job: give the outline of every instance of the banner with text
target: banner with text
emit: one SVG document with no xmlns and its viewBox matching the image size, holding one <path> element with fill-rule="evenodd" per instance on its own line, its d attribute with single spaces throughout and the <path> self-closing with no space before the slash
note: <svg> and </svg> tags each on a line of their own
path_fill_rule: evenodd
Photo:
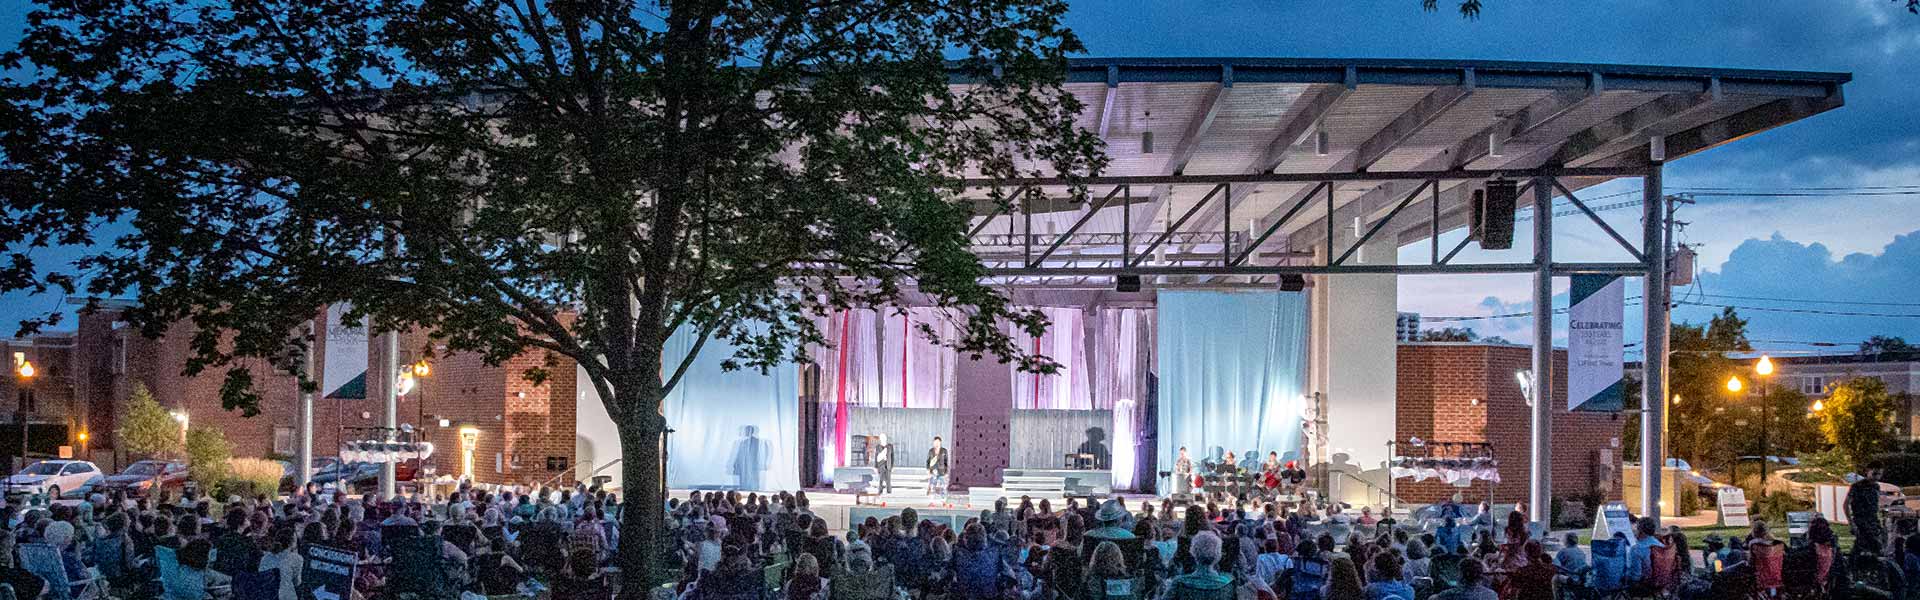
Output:
<svg viewBox="0 0 1920 600">
<path fill-rule="evenodd" d="M 1623 327 L 1624 323 L 1624 279 L 1610 275 L 1572 275 L 1570 284 L 1568 356 L 1568 409 L 1574 411 L 1613 412 L 1622 410 L 1624 403 Z"/>
</svg>

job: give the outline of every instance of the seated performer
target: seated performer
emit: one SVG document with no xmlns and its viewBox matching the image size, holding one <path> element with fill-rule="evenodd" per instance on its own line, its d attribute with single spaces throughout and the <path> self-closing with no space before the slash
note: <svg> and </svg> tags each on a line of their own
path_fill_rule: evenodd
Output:
<svg viewBox="0 0 1920 600">
<path fill-rule="evenodd" d="M 1261 466 L 1261 487 L 1265 489 L 1268 494 L 1277 494 L 1281 484 L 1283 466 L 1276 451 L 1270 451 Z"/>
<path fill-rule="evenodd" d="M 1174 463 L 1171 477 L 1174 494 L 1192 494 L 1192 480 L 1194 473 L 1194 464 L 1186 447 L 1182 446 L 1178 451 L 1178 456 Z"/>
</svg>

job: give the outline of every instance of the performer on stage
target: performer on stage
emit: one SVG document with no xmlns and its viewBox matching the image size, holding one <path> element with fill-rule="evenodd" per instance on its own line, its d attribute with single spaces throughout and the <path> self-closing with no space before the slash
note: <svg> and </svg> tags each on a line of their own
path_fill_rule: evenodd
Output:
<svg viewBox="0 0 1920 600">
<path fill-rule="evenodd" d="M 1270 451 L 1261 466 L 1261 485 L 1269 494 L 1277 494 L 1281 484 L 1281 473 L 1283 466 L 1276 451 Z"/>
<path fill-rule="evenodd" d="M 881 494 L 890 494 L 893 490 L 891 474 L 894 464 L 894 448 L 886 434 L 878 435 L 879 441 L 878 446 L 872 453 L 874 458 L 873 462 L 878 474 L 879 489 Z"/>
<path fill-rule="evenodd" d="M 948 485 L 948 478 L 950 467 L 948 452 L 942 445 L 942 439 L 938 436 L 934 436 L 928 454 L 926 466 L 930 474 L 926 493 L 931 496 L 936 488 L 944 494 Z"/>
<path fill-rule="evenodd" d="M 1182 446 L 1178 451 L 1178 456 L 1174 464 L 1172 477 L 1174 494 L 1192 494 L 1192 479 L 1194 475 L 1194 464 L 1186 447 Z"/>
</svg>

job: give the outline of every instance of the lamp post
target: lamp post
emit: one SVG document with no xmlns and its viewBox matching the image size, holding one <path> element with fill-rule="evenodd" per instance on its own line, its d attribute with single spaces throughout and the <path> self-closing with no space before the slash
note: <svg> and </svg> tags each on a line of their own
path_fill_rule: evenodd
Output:
<svg viewBox="0 0 1920 600">
<path fill-rule="evenodd" d="M 26 466 L 28 451 L 28 415 L 32 397 L 32 384 L 37 374 L 37 370 L 31 361 L 22 356 L 18 361 L 15 370 L 18 392 L 18 409 L 16 415 L 19 422 L 20 436 L 20 451 L 21 467 Z"/>
<path fill-rule="evenodd" d="M 1770 450 L 1769 435 L 1772 424 L 1770 418 L 1770 405 L 1768 397 L 1771 376 L 1775 370 L 1769 356 L 1763 355 L 1755 366 L 1755 372 L 1759 377 L 1762 413 L 1761 442 L 1761 494 L 1763 499 L 1768 490 L 1768 463 L 1770 459 Z"/>
<path fill-rule="evenodd" d="M 426 425 L 426 411 L 424 406 L 428 396 L 426 389 L 427 380 L 433 372 L 428 360 L 422 359 L 411 365 L 410 369 L 420 393 L 415 399 L 418 414 L 415 429 L 416 435 L 424 435 L 424 429 Z M 422 478 L 424 474 L 424 457 L 416 450 L 416 469 L 413 474 L 412 481 L 416 496 L 422 495 L 425 491 Z"/>
<path fill-rule="evenodd" d="M 1739 394 L 1744 387 L 1742 381 L 1736 376 L 1730 376 L 1725 385 L 1726 389 L 1733 394 Z M 1736 450 L 1736 455 L 1730 470 L 1732 481 L 1737 487 L 1738 481 L 1738 451 Z M 1743 426 L 1745 421 L 1736 421 L 1735 426 Z"/>
</svg>

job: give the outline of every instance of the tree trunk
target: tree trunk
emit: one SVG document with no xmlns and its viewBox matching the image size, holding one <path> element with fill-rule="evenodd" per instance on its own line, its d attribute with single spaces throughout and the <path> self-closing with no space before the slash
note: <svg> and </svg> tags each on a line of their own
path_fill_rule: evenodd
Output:
<svg viewBox="0 0 1920 600">
<path fill-rule="evenodd" d="M 672 550 L 671 540 L 666 538 L 664 520 L 666 493 L 663 469 L 664 418 L 658 414 L 659 399 L 657 394 L 637 394 L 627 397 L 629 406 L 638 407 L 639 416 L 620 419 L 616 423 L 623 451 L 622 473 L 623 485 L 623 503 L 619 563 L 622 574 L 622 583 L 619 597 L 623 600 L 647 600 L 649 591 L 667 582 L 659 580 L 660 566 Z"/>
</svg>

